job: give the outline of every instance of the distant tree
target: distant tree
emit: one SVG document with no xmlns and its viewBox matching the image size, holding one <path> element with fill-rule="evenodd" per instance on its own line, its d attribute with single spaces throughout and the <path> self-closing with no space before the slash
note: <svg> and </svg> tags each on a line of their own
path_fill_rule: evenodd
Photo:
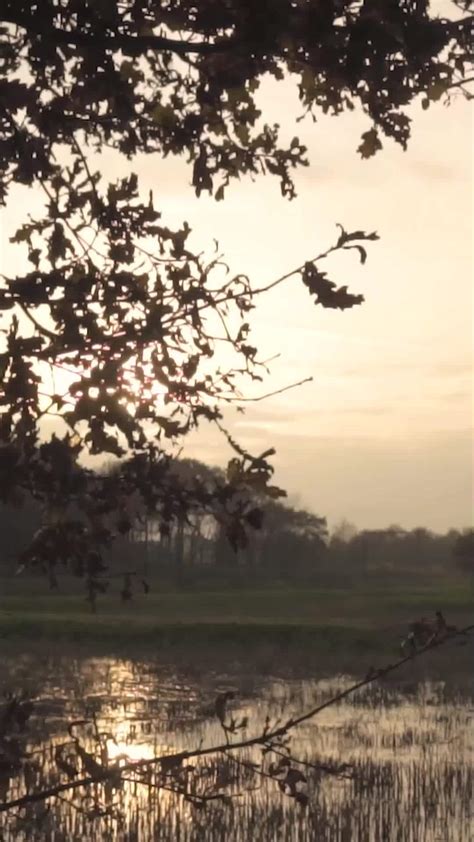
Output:
<svg viewBox="0 0 474 842">
<path fill-rule="evenodd" d="M 406 582 L 417 580 L 432 581 L 434 576 L 452 576 L 452 559 L 459 533 L 453 530 L 443 535 L 435 533 L 423 527 L 407 530 L 393 525 L 383 529 L 362 530 L 345 541 L 340 540 L 334 532 L 329 543 L 328 571 L 338 572 L 339 578 L 343 575 L 357 579 L 370 576 L 387 581 L 395 579 Z"/>
<path fill-rule="evenodd" d="M 256 510 L 263 512 L 258 532 L 248 549 L 248 560 L 251 569 L 265 571 L 270 577 L 276 575 L 291 579 L 297 577 L 300 572 L 314 573 L 326 547 L 327 532 L 326 519 L 304 509 L 297 509 L 275 501 L 262 501 Z"/>
<path fill-rule="evenodd" d="M 357 534 L 357 527 L 346 519 L 343 519 L 333 527 L 330 538 L 331 542 L 349 543 Z"/>
<path fill-rule="evenodd" d="M 469 573 L 474 574 L 474 529 L 470 529 L 460 533 L 454 544 L 453 553 L 459 567 L 461 569 Z"/>
<path fill-rule="evenodd" d="M 0 12 L 0 41 L 3 75 L 0 84 L 0 202 L 18 202 L 15 186 L 35 187 L 43 194 L 44 212 L 24 220 L 12 239 L 25 249 L 28 267 L 1 281 L 0 418 L 0 499 L 34 497 L 46 513 L 46 521 L 25 556 L 25 562 L 69 562 L 77 573 L 86 576 L 90 595 L 103 573 L 103 551 L 116 535 L 131 530 L 135 508 L 161 513 L 163 530 L 177 528 L 188 511 L 213 508 L 231 544 L 241 547 L 258 519 L 242 492 L 249 487 L 276 496 L 271 483 L 270 449 L 256 458 L 238 446 L 225 481 L 210 489 L 202 480 L 184 481 L 170 471 L 169 446 L 206 420 L 220 425 L 224 403 L 237 401 L 245 378 L 259 380 L 265 368 L 249 339 L 249 316 L 255 296 L 291 277 L 299 277 L 321 307 L 343 309 L 362 303 L 362 297 L 329 280 L 316 259 L 306 259 L 296 271 L 255 290 L 244 275 L 229 277 L 217 252 L 206 257 L 192 247 L 187 223 L 173 230 L 162 221 L 152 195 L 144 197 L 128 162 L 136 155 L 186 155 L 197 196 L 207 190 L 220 202 L 231 180 L 267 172 L 278 177 L 284 197 L 295 196 L 292 171 L 306 162 L 306 150 L 296 136 L 285 146 L 276 127 L 262 122 L 256 96 L 263 78 L 292 78 L 298 86 L 302 115 L 337 114 L 360 106 L 368 121 L 358 149 L 363 159 L 380 150 L 384 135 L 406 147 L 411 126 L 405 108 L 420 96 L 423 106 L 467 89 L 472 17 L 462 12 L 455 21 L 435 16 L 428 1 L 406 2 L 330 0 L 326 2 L 178 0 L 164 4 L 146 0 L 3 0 Z M 355 249 L 365 262 L 364 243 L 378 235 L 341 230 L 336 242 L 320 258 L 338 250 Z M 84 467 L 84 455 L 127 457 L 116 474 L 103 475 Z M 109 150 L 121 156 L 121 176 L 111 184 L 102 176 L 96 155 Z M 58 415 L 64 429 L 48 440 L 41 440 L 42 421 Z M 217 350 L 224 342 L 233 360 L 228 369 L 219 366 Z"/>
<path fill-rule="evenodd" d="M 240 548 L 240 553 L 235 553 L 227 538 L 225 526 L 217 511 L 211 507 L 184 511 L 172 526 L 162 531 L 163 520 L 159 510 L 154 514 L 148 513 L 136 533 L 139 543 L 150 533 L 155 536 L 152 553 L 158 564 L 173 569 L 178 585 L 191 576 L 198 576 L 204 567 L 212 567 L 216 570 L 241 570 L 251 584 L 254 574 L 271 579 L 280 576 L 292 577 L 300 571 L 314 572 L 326 546 L 327 532 L 325 519 L 305 510 L 295 508 L 268 498 L 250 488 L 244 493 L 247 499 L 247 516 L 250 526 L 257 530 L 248 546 Z M 194 459 L 181 459 L 174 462 L 171 471 L 192 485 L 195 478 L 206 481 L 212 487 L 226 482 L 225 473 L 218 468 L 212 468 Z"/>
<path fill-rule="evenodd" d="M 0 503 L 0 575 L 12 574 L 18 567 L 19 556 L 40 526 L 42 517 L 41 509 L 32 499 L 25 499 L 20 507 L 11 503 L 7 506 Z"/>
</svg>

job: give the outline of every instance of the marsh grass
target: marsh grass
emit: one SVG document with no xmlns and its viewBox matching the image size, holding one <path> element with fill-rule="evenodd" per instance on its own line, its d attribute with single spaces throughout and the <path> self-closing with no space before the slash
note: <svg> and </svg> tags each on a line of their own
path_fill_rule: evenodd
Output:
<svg viewBox="0 0 474 842">
<path fill-rule="evenodd" d="M 309 805 L 305 811 L 284 795 L 270 779 L 253 780 L 247 769 L 237 769 L 229 757 L 211 757 L 198 771 L 211 786 L 217 782 L 228 794 L 241 794 L 230 803 L 198 810 L 173 794 L 129 782 L 107 792 L 100 784 L 94 794 L 103 803 L 114 803 L 117 814 L 104 819 L 92 814 L 93 799 L 75 798 L 51 801 L 47 808 L 32 808 L 21 817 L 1 818 L 4 842 L 50 842 L 60 840 L 83 842 L 149 842 L 223 842 L 383 842 L 471 842 L 473 769 L 472 688 L 460 695 L 451 683 L 405 676 L 400 682 L 395 680 L 360 691 L 351 701 L 340 703 L 296 731 L 292 739 L 292 752 L 313 762 L 349 762 L 354 770 L 351 779 L 338 780 L 311 769 L 308 774 Z M 273 717 L 296 712 L 333 695 L 352 680 L 349 676 L 331 674 L 306 680 L 273 679 L 246 673 L 230 664 L 225 671 L 195 663 L 195 673 L 163 665 L 161 659 L 86 658 L 56 657 L 44 650 L 42 658 L 27 653 L 6 662 L 4 676 L 15 690 L 27 682 L 36 695 L 31 740 L 34 759 L 28 782 L 19 776 L 10 782 L 8 797 L 58 776 L 50 743 L 65 738 L 67 721 L 96 712 L 104 729 L 116 737 L 121 751 L 158 753 L 164 747 L 181 748 L 217 742 L 221 728 L 209 712 L 209 704 L 221 688 L 232 687 L 237 690 L 236 713 L 249 715 L 249 728 L 259 730 L 267 714 Z M 247 761 L 259 761 L 258 751 L 251 749 L 242 758 Z"/>
</svg>

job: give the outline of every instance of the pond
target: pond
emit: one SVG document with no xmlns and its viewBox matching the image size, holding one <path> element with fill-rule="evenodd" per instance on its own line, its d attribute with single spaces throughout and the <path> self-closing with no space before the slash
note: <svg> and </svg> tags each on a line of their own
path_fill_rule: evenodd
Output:
<svg viewBox="0 0 474 842">
<path fill-rule="evenodd" d="M 291 731 L 290 744 L 267 752 L 260 746 L 202 756 L 180 764 L 130 771 L 123 778 L 60 793 L 57 797 L 0 815 L 0 837 L 4 842 L 51 841 L 182 842 L 230 840 L 240 842 L 472 842 L 474 835 L 473 801 L 474 695 L 469 677 L 462 685 L 422 676 L 409 666 L 400 678 L 387 679 L 363 688 Z M 324 674 L 303 678 L 263 675 L 231 663 L 227 669 L 213 669 L 208 665 L 172 666 L 158 659 L 45 655 L 40 652 L 3 658 L 3 690 L 23 694 L 33 702 L 30 718 L 13 738 L 23 751 L 21 763 L 0 767 L 0 798 L 2 802 L 94 771 L 94 764 L 121 765 L 158 755 L 243 740 L 317 705 L 351 685 L 355 677 L 348 674 Z M 227 727 L 235 719 L 236 733 L 224 732 L 217 713 L 224 697 L 227 701 L 223 719 Z"/>
</svg>

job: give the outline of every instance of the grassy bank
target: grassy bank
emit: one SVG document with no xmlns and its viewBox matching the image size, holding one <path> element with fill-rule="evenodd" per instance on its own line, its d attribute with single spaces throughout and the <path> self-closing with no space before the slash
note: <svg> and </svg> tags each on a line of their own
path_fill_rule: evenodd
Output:
<svg viewBox="0 0 474 842">
<path fill-rule="evenodd" d="M 348 590 L 296 589 L 190 592 L 175 591 L 137 596 L 130 604 L 123 605 L 116 593 L 99 599 L 97 614 L 92 614 L 82 592 L 45 592 L 40 582 L 36 596 L 32 581 L 28 586 L 6 594 L 0 600 L 0 638 L 45 639 L 113 643 L 132 641 L 159 647 L 180 643 L 236 643 L 240 645 L 273 644 L 280 646 L 311 646 L 323 650 L 351 649 L 355 651 L 380 651 L 393 647 L 412 619 L 430 615 L 438 608 L 442 608 L 450 622 L 461 623 L 471 620 L 474 613 L 470 589 L 457 586 L 443 589 L 429 588 L 408 591 L 389 589 L 365 591 L 361 588 Z"/>
</svg>

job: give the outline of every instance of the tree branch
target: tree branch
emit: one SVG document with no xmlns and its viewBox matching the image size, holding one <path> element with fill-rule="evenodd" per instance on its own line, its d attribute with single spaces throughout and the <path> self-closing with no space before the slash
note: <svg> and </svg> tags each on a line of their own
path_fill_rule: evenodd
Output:
<svg viewBox="0 0 474 842">
<path fill-rule="evenodd" d="M 387 666 L 377 670 L 371 670 L 365 678 L 333 697 L 327 701 L 322 703 L 297 717 L 290 719 L 283 725 L 269 736 L 273 738 L 283 735 L 298 725 L 314 717 L 327 708 L 351 695 L 357 690 L 374 682 L 374 681 L 384 677 L 398 669 L 405 664 L 424 654 L 428 651 L 438 648 L 448 641 L 456 637 L 466 636 L 470 632 L 474 631 L 474 624 L 472 624 L 445 636 L 428 644 L 414 653 L 410 654 Z"/>
<path fill-rule="evenodd" d="M 116 51 L 120 50 L 127 54 L 138 55 L 150 50 L 157 51 L 167 51 L 182 55 L 191 53 L 205 55 L 226 52 L 242 43 L 235 36 L 211 42 L 197 42 L 178 40 L 156 35 L 131 35 L 118 32 L 111 34 L 105 33 L 101 34 L 61 29 L 54 26 L 42 27 L 37 19 L 19 14 L 15 15 L 10 12 L 0 16 L 1 23 L 9 23 L 20 27 L 26 31 L 27 36 L 41 39 L 61 45 L 67 44 L 73 46 L 99 48 Z"/>
<path fill-rule="evenodd" d="M 30 312 L 27 306 L 16 300 L 17 305 L 23 313 L 32 323 L 40 335 L 46 336 L 52 340 L 56 340 L 57 336 L 55 333 L 39 323 L 36 319 Z"/>
</svg>

